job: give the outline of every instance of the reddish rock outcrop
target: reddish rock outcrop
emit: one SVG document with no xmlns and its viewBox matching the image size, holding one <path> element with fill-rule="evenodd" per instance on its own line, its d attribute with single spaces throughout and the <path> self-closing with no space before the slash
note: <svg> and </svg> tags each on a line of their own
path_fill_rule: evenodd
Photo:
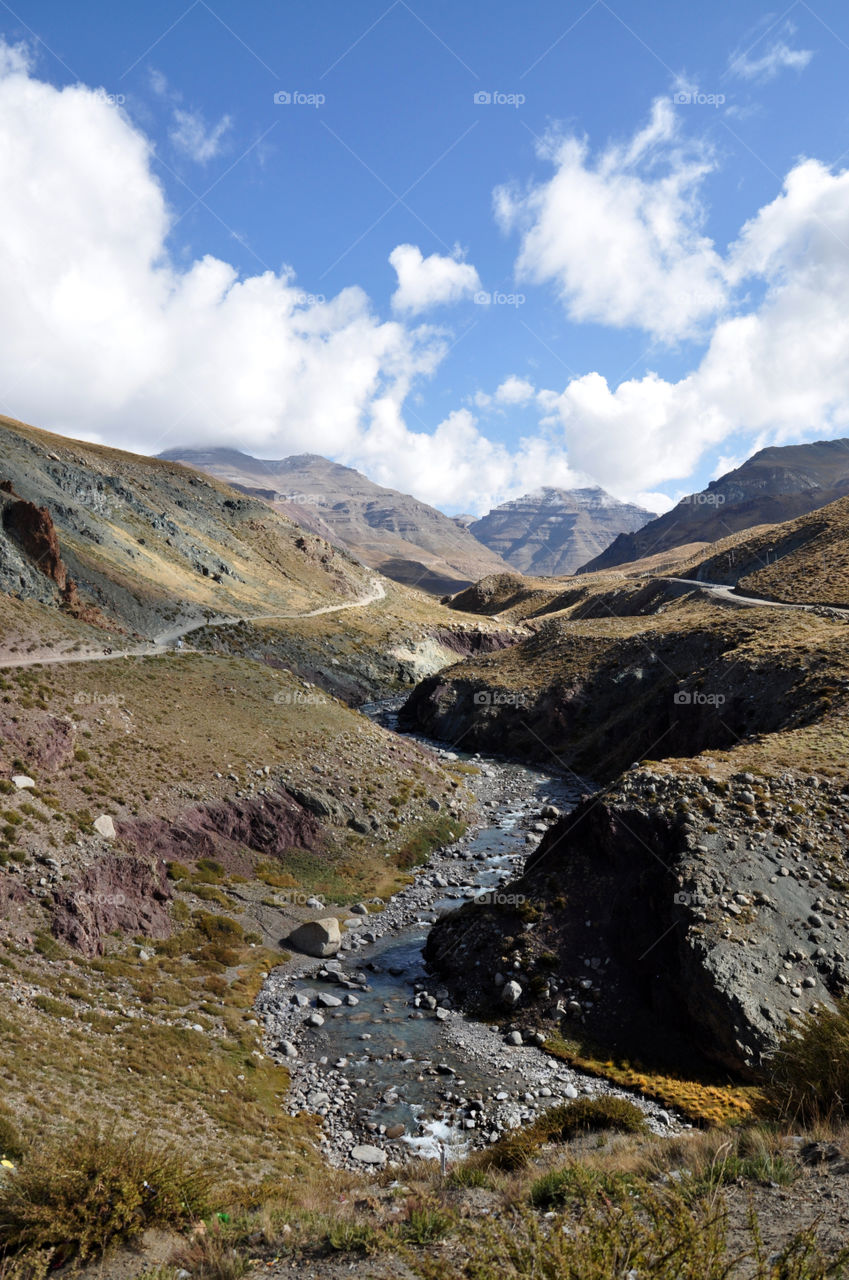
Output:
<svg viewBox="0 0 849 1280">
<path fill-rule="evenodd" d="M 2 490 L 17 498 L 3 508 L 3 527 L 6 532 L 41 572 L 55 582 L 60 592 L 65 593 L 68 586 L 68 577 L 66 567 L 62 561 L 58 538 L 48 507 L 40 508 L 25 500 L 16 497 L 10 483 L 4 481 Z"/>
<path fill-rule="evenodd" d="M 172 930 L 168 908 L 171 898 L 171 890 L 165 875 L 164 865 L 131 856 L 108 855 L 100 859 L 56 895 L 52 926 L 53 936 L 89 956 L 102 955 L 105 949 L 104 939 L 115 930 L 131 935 L 141 935 L 152 938 L 166 938 Z"/>
<path fill-rule="evenodd" d="M 187 810 L 176 819 L 145 818 L 116 824 L 118 836 L 142 855 L 183 862 L 211 856 L 231 870 L 242 872 L 251 869 L 251 858 L 244 855 L 244 849 L 269 857 L 280 857 L 288 848 L 313 848 L 319 840 L 320 825 L 316 817 L 300 804 L 284 789 L 272 795 L 246 800 L 235 800 Z"/>
</svg>

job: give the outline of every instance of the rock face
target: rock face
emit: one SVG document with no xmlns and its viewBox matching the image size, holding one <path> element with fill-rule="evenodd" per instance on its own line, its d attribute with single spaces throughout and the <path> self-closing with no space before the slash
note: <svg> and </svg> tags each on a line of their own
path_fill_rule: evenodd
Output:
<svg viewBox="0 0 849 1280">
<path fill-rule="evenodd" d="M 523 877 L 504 887 L 525 909 L 474 906 L 443 918 L 432 928 L 426 958 L 465 1002 L 487 1001 L 493 972 L 514 955 L 519 959 L 531 993 L 511 1016 L 566 1029 L 576 1023 L 594 1038 L 649 1060 L 660 1051 L 693 1056 L 744 1074 L 758 1070 L 789 1019 L 845 993 L 849 981 L 849 919 L 843 894 L 829 887 L 843 867 L 849 796 L 825 784 L 788 775 L 770 782 L 747 773 L 721 780 L 640 769 L 555 824 L 528 860 Z M 531 933 L 522 933 L 529 907 L 535 920 Z M 821 815 L 811 828 L 803 815 L 815 812 Z"/>
<path fill-rule="evenodd" d="M 213 857 L 243 873 L 248 867 L 240 850 L 244 847 L 274 857 L 294 847 L 313 848 L 319 840 L 320 824 L 317 817 L 284 789 L 255 799 L 245 799 L 188 809 L 171 821 L 161 818 L 144 818 L 120 822 L 116 831 L 121 839 L 135 847 L 139 854 L 177 861 Z"/>
<path fill-rule="evenodd" d="M 636 505 L 621 502 L 599 487 L 570 490 L 545 487 L 539 490 L 503 504 L 469 525 L 470 533 L 522 573 L 539 576 L 556 576 L 572 574 L 581 566 L 604 550 L 620 534 L 634 532 L 653 519 L 653 513 Z"/>
<path fill-rule="evenodd" d="M 103 955 L 105 938 L 116 929 L 126 934 L 158 938 L 168 937 L 172 929 L 169 911 L 171 892 L 162 863 L 152 863 L 144 859 L 110 854 L 102 857 L 74 881 L 56 893 L 52 927 L 55 936 L 89 956 Z"/>
<path fill-rule="evenodd" d="M 305 954 L 320 958 L 325 958 L 335 955 L 339 950 L 341 943 L 341 935 L 338 922 L 333 916 L 306 923 L 298 927 L 289 936 L 286 942 Z"/>
<path fill-rule="evenodd" d="M 281 512 L 307 528 L 316 529 L 319 520 L 326 536 L 351 550 L 360 560 L 394 580 L 439 594 L 458 591 L 486 574 L 507 570 L 503 560 L 447 515 L 410 496 L 378 485 L 351 468 L 336 464 L 318 455 L 304 454 L 275 461 L 257 459 L 232 449 L 175 449 L 167 450 L 161 457 L 181 462 L 262 497 Z"/>
<path fill-rule="evenodd" d="M 845 495 L 849 490 L 849 438 L 789 446 L 778 446 L 761 450 L 736 469 L 711 482 L 703 492 L 686 496 L 675 508 L 644 525 L 638 532 L 621 534 L 607 549 L 581 566 L 580 573 L 609 568 L 695 542 L 714 542 L 744 528 L 787 521 L 823 506 Z"/>
</svg>

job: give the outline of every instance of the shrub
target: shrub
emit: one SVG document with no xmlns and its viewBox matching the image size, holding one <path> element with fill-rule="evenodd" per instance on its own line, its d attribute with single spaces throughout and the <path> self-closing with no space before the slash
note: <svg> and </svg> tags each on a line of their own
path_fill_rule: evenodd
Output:
<svg viewBox="0 0 849 1280">
<path fill-rule="evenodd" d="M 838 1001 L 835 1010 L 823 1009 L 810 1013 L 783 1035 L 772 1058 L 770 1075 L 765 1088 L 767 1095 L 782 1116 L 797 1123 L 808 1124 L 838 1120 L 849 1116 L 849 998 Z"/>
<path fill-rule="evenodd" d="M 631 1133 L 643 1133 L 647 1128 L 645 1116 L 636 1105 L 626 1099 L 607 1095 L 577 1099 L 548 1110 L 537 1123 L 544 1133 L 546 1140 L 566 1141 L 581 1133 L 611 1129 Z"/>
<path fill-rule="evenodd" d="M 82 1262 L 104 1249 L 111 1241 L 131 1239 L 152 1225 L 178 1225 L 208 1210 L 209 1183 L 181 1154 L 155 1147 L 142 1139 L 92 1133 L 70 1137 L 63 1135 L 30 1150 L 20 1167 L 3 1180 L 0 1190 L 0 1251 L 47 1257 L 52 1268 L 72 1259 Z"/>
<path fill-rule="evenodd" d="M 451 1224 L 451 1217 L 436 1206 L 421 1203 L 409 1205 L 408 1219 L 404 1226 L 404 1236 L 411 1243 L 422 1245 L 433 1243 L 443 1238 Z"/>
</svg>

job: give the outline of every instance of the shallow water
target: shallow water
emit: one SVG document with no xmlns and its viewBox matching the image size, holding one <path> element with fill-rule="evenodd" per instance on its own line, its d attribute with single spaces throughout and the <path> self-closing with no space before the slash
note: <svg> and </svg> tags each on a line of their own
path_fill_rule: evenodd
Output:
<svg viewBox="0 0 849 1280">
<path fill-rule="evenodd" d="M 342 1071 L 357 1088 L 361 1117 L 387 1127 L 400 1122 L 407 1127 L 409 1144 L 431 1155 L 440 1142 L 462 1143 L 463 1131 L 449 1126 L 454 1110 L 442 1096 L 447 1091 L 469 1098 L 522 1084 L 515 1071 L 504 1072 L 497 1063 L 473 1060 L 455 1043 L 445 1024 L 432 1011 L 414 1009 L 415 983 L 423 983 L 431 994 L 440 995 L 439 979 L 425 972 L 422 951 L 432 919 L 475 895 L 493 892 L 519 870 L 529 851 L 525 838 L 529 820 L 536 820 L 542 803 L 552 802 L 566 812 L 577 800 L 579 790 L 546 773 L 521 766 L 475 760 L 490 769 L 504 771 L 505 804 L 493 812 L 490 824 L 461 844 L 465 853 L 480 856 L 476 862 L 456 862 L 468 877 L 463 886 L 453 886 L 424 913 L 426 919 L 393 932 L 345 959 L 345 973 L 363 972 L 371 990 L 356 992 L 357 1006 L 323 1010 L 325 1025 L 313 1033 L 311 1060 L 326 1056 L 330 1067 L 343 1060 Z M 344 997 L 340 986 L 315 979 L 296 981 L 295 990 L 313 996 L 322 990 Z"/>
</svg>

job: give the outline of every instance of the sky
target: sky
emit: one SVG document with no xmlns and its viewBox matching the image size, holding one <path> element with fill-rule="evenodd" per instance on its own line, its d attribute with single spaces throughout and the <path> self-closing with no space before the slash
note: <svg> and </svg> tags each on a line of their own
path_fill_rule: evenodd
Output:
<svg viewBox="0 0 849 1280">
<path fill-rule="evenodd" d="M 144 5 L 58 0 L 0 3 L 0 412 L 54 431 L 151 454 L 181 446 L 234 446 L 264 458 L 319 452 L 448 511 L 477 513 L 544 485 L 598 485 L 659 512 L 764 446 L 849 434 L 849 8 L 840 0 L 766 7 L 751 0 L 698 5 L 669 0 L 413 0 L 148 0 Z"/>
</svg>

